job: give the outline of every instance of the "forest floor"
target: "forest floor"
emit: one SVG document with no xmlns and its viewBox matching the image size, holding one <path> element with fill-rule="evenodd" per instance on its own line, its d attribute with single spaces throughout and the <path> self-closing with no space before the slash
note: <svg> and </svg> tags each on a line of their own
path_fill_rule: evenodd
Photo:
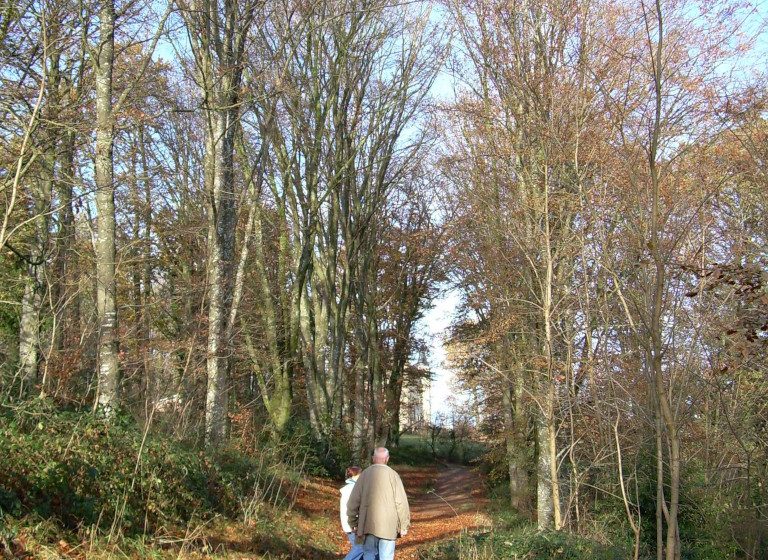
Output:
<svg viewBox="0 0 768 560">
<path fill-rule="evenodd" d="M 250 559 L 333 560 L 343 558 L 349 548 L 346 537 L 341 530 L 338 516 L 339 482 L 313 477 L 306 480 L 298 496 L 294 512 L 281 523 L 276 523 L 272 531 L 253 531 L 233 526 L 220 527 L 205 537 L 206 548 L 212 552 L 212 557 L 245 560 Z M 450 464 L 427 466 L 393 466 L 402 477 L 409 499 L 413 524 L 405 538 L 398 540 L 396 555 L 397 560 L 418 560 L 420 551 L 440 542 L 457 536 L 464 531 L 481 530 L 490 526 L 491 521 L 485 512 L 488 504 L 481 476 L 471 468 Z M 198 551 L 188 557 L 211 557 Z"/>
</svg>

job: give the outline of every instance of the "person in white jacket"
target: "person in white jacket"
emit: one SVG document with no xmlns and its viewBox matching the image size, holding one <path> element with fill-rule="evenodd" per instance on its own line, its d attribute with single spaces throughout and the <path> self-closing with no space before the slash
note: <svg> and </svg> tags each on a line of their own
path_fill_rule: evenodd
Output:
<svg viewBox="0 0 768 560">
<path fill-rule="evenodd" d="M 346 469 L 346 480 L 344 486 L 340 488 L 340 519 L 342 528 L 348 538 L 352 548 L 343 560 L 360 560 L 363 556 L 363 545 L 356 543 L 356 534 L 350 526 L 348 521 L 347 510 L 347 504 L 355 484 L 362 470 L 359 466 L 351 466 Z"/>
</svg>

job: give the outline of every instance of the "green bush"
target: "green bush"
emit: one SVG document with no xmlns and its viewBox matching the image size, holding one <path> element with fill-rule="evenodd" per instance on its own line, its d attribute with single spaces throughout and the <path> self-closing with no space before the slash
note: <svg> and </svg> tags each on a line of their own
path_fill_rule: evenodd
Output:
<svg viewBox="0 0 768 560">
<path fill-rule="evenodd" d="M 398 444 L 390 450 L 393 463 L 415 466 L 421 466 L 434 464 L 435 460 L 439 460 L 464 464 L 470 464 L 476 462 L 485 452 L 484 444 L 466 439 L 458 441 L 454 444 L 447 438 L 441 437 L 436 440 L 433 451 L 429 435 L 404 434 L 400 436 Z"/>
<path fill-rule="evenodd" d="M 617 547 L 606 546 L 565 532 L 539 532 L 529 524 L 512 531 L 497 530 L 476 535 L 464 535 L 459 538 L 432 548 L 421 556 L 422 560 L 466 560 L 470 559 L 489 560 L 516 558 L 528 560 L 627 560 L 628 552 Z"/>
<path fill-rule="evenodd" d="M 205 518 L 215 514 L 234 516 L 239 513 L 240 498 L 252 494 L 256 483 L 264 477 L 265 465 L 254 458 L 234 452 L 224 452 L 215 459 L 162 437 L 147 435 L 127 416 L 118 416 L 107 422 L 86 411 L 57 411 L 41 400 L 0 414 L 0 511 L 15 516 L 35 514 L 43 518 L 52 517 L 66 529 L 95 526 L 105 529 L 117 527 L 125 534 L 135 534 L 161 526 L 182 525 L 195 518 Z"/>
<path fill-rule="evenodd" d="M 432 465 L 436 461 L 427 438 L 419 435 L 406 434 L 400 436 L 399 442 L 397 446 L 393 446 L 390 450 L 391 461 L 396 464 L 416 466 Z"/>
<path fill-rule="evenodd" d="M 535 522 L 527 515 L 511 508 L 509 504 L 509 485 L 505 483 L 488 487 L 490 500 L 486 512 L 492 519 L 493 527 L 491 531 L 474 534 L 463 534 L 458 538 L 436 545 L 420 555 L 421 560 L 500 560 L 504 559 L 533 560 L 625 560 L 632 557 L 631 550 L 632 543 L 624 539 L 610 540 L 585 537 L 564 531 L 538 531 Z"/>
<path fill-rule="evenodd" d="M 564 532 L 539 532 L 530 527 L 510 534 L 501 534 L 494 537 L 494 549 L 505 552 L 509 556 L 528 554 L 531 559 L 544 560 L 552 559 L 565 560 L 625 560 L 628 552 L 615 547 L 607 546 Z"/>
<path fill-rule="evenodd" d="M 689 461 L 683 465 L 681 476 L 679 511 L 679 529 L 681 540 L 681 559 L 686 560 L 719 560 L 725 558 L 739 558 L 738 546 L 734 536 L 744 532 L 734 528 L 734 513 L 731 509 L 732 498 L 721 494 L 718 484 L 706 481 L 704 467 L 696 461 Z M 655 556 L 656 520 L 656 460 L 654 447 L 649 445 L 642 449 L 639 458 L 639 500 L 642 516 L 642 551 L 646 557 Z M 613 505 L 616 512 L 620 510 L 621 504 L 617 502 Z"/>
</svg>

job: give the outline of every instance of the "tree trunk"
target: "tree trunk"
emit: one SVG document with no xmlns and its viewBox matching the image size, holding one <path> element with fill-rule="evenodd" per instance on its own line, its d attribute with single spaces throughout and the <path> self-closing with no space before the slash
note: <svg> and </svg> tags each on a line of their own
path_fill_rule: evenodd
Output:
<svg viewBox="0 0 768 560">
<path fill-rule="evenodd" d="M 186 26 L 197 68 L 197 82 L 204 97 L 203 108 L 206 125 L 205 138 L 204 171 L 208 224 L 207 287 L 208 299 L 207 380 L 205 418 L 205 446 L 214 450 L 226 442 L 227 424 L 230 356 L 232 352 L 231 336 L 236 315 L 233 311 L 235 238 L 237 223 L 237 200 L 234 177 L 234 149 L 240 114 L 239 92 L 241 87 L 246 38 L 258 4 L 250 1 L 221 3 L 217 0 L 196 0 L 189 4 L 179 0 L 178 5 Z"/>
<path fill-rule="evenodd" d="M 663 436 L 660 417 L 658 411 L 658 406 L 654 406 L 655 423 L 656 465 L 656 506 L 655 510 L 656 530 L 656 554 L 657 560 L 663 560 L 664 552 L 664 519 L 663 510 L 665 505 L 664 486 L 664 466 L 663 447 L 662 440 Z"/>
<path fill-rule="evenodd" d="M 670 402 L 670 396 L 665 385 L 662 358 L 664 347 L 663 337 L 664 297 L 666 286 L 666 262 L 661 244 L 663 227 L 660 208 L 660 171 L 657 159 L 661 139 L 664 60 L 664 22 L 660 0 L 656 0 L 655 6 L 658 39 L 655 46 L 655 55 L 652 51 L 655 109 L 648 156 L 652 195 L 650 238 L 648 244 L 653 264 L 650 310 L 650 349 L 652 384 L 657 412 L 660 416 L 669 448 L 669 481 L 670 495 L 668 509 L 666 543 L 666 560 L 680 560 L 680 542 L 678 522 L 680 471 L 681 467 L 680 444 L 676 418 Z"/>
<path fill-rule="evenodd" d="M 353 457 L 359 464 L 363 462 L 366 443 L 366 429 L 367 421 L 370 416 L 367 412 L 366 402 L 367 368 L 361 357 L 358 357 L 357 363 L 355 369 L 354 415 L 352 439 Z"/>
<path fill-rule="evenodd" d="M 100 38 L 98 56 L 95 67 L 96 89 L 96 118 L 97 122 L 96 141 L 95 170 L 97 225 L 96 252 L 97 314 L 99 333 L 98 366 L 98 386 L 96 407 L 108 415 L 112 414 L 118 405 L 119 393 L 118 335 L 115 262 L 116 257 L 115 238 L 116 231 L 113 156 L 114 128 L 112 96 L 113 78 L 115 12 L 113 0 L 103 0 L 100 9 Z"/>
<path fill-rule="evenodd" d="M 141 253 L 142 257 L 141 282 L 141 335 L 140 339 L 144 342 L 142 351 L 143 365 L 150 402 L 154 403 L 160 395 L 160 389 L 156 375 L 157 373 L 152 363 L 152 318 L 150 307 L 152 292 L 153 263 L 152 258 L 152 231 L 153 225 L 151 179 L 148 166 L 147 149 L 144 124 L 140 124 L 138 141 L 142 174 L 143 196 L 143 207 L 142 211 L 144 226 L 141 237 Z"/>
<path fill-rule="evenodd" d="M 505 442 L 508 468 L 510 491 L 510 505 L 519 512 L 528 513 L 530 506 L 528 472 L 527 468 L 525 432 L 525 420 L 522 402 L 522 367 L 518 367 L 502 379 L 502 400 L 504 413 L 505 433 Z"/>
<path fill-rule="evenodd" d="M 551 464 L 550 435 L 547 423 L 543 414 L 540 411 L 537 416 L 536 431 L 538 453 L 537 468 L 537 523 L 539 531 L 552 529 L 554 526 L 554 512 L 551 480 L 552 468 Z"/>
<path fill-rule="evenodd" d="M 54 335 L 54 348 L 59 352 L 68 352 L 78 344 L 77 338 L 79 319 L 78 300 L 71 301 L 77 292 L 73 287 L 79 273 L 76 263 L 77 254 L 74 249 L 75 241 L 75 229 L 73 205 L 73 192 L 75 148 L 75 133 L 69 132 L 65 135 L 59 161 L 59 175 L 56 182 L 56 189 L 59 197 L 58 228 L 55 241 L 56 245 L 55 258 L 53 267 L 58 280 L 53 286 L 53 302 L 58 318 L 58 327 Z"/>
<path fill-rule="evenodd" d="M 42 300 L 42 284 L 41 272 L 42 266 L 31 264 L 28 267 L 28 275 L 25 282 L 21 312 L 19 336 L 19 361 L 21 385 L 19 394 L 28 394 L 38 379 L 38 371 L 40 340 L 40 315 Z"/>
<path fill-rule="evenodd" d="M 19 338 L 19 352 L 21 381 L 20 394 L 27 394 L 38 380 L 41 343 L 40 334 L 43 294 L 45 290 L 44 272 L 45 258 L 45 249 L 47 242 L 49 218 L 48 213 L 51 191 L 50 186 L 52 181 L 45 179 L 43 184 L 37 187 L 35 195 L 35 231 L 29 255 L 28 269 L 28 275 L 26 279 L 22 303 Z M 45 163 L 53 165 L 52 161 Z M 47 169 L 45 173 L 53 171 Z"/>
<path fill-rule="evenodd" d="M 271 433 L 274 439 L 282 437 L 290 417 L 291 407 L 291 366 L 294 353 L 290 346 L 292 338 L 288 332 L 280 332 L 281 328 L 285 330 L 290 329 L 290 324 L 279 323 L 268 275 L 265 265 L 266 255 L 264 246 L 261 202 L 254 196 L 253 205 L 249 213 L 247 232 L 252 232 L 255 257 L 254 262 L 259 278 L 257 285 L 260 289 L 262 313 L 262 327 L 264 334 L 267 357 L 260 360 L 246 330 L 246 342 L 255 370 L 255 375 L 265 407 L 269 415 Z M 264 372 L 268 372 L 272 382 L 271 388 Z M 289 309 L 287 314 L 289 318 L 291 314 Z"/>
<path fill-rule="evenodd" d="M 19 338 L 19 349 L 21 384 L 20 393 L 27 393 L 38 380 L 41 349 L 41 332 L 42 310 L 46 286 L 46 268 L 53 186 L 56 178 L 57 151 L 59 143 L 56 123 L 59 116 L 61 75 L 59 67 L 60 53 L 54 37 L 49 37 L 51 51 L 46 61 L 49 67 L 47 78 L 45 82 L 46 104 L 42 111 L 45 119 L 41 130 L 42 150 L 40 177 L 31 184 L 33 208 L 33 233 L 27 258 L 27 275 L 22 303 Z M 52 34 L 56 34 L 56 25 L 52 29 Z"/>
<path fill-rule="evenodd" d="M 552 520 L 555 530 L 561 530 L 562 524 L 559 478 L 557 459 L 557 428 L 555 415 L 556 401 L 554 361 L 554 345 L 552 329 L 553 316 L 553 286 L 555 281 L 554 266 L 554 258 L 552 246 L 552 231 L 550 227 L 549 180 L 549 169 L 545 165 L 544 170 L 543 192 L 544 198 L 544 211 L 541 216 L 545 226 L 545 252 L 544 256 L 546 269 L 542 296 L 543 322 L 545 341 L 544 352 L 547 368 L 545 380 L 546 384 L 546 390 L 542 396 L 545 400 L 544 411 L 547 434 L 547 441 L 546 452 L 550 455 L 546 462 L 550 470 L 548 481 L 551 486 L 552 512 Z"/>
<path fill-rule="evenodd" d="M 227 337 L 227 322 L 231 309 L 233 290 L 232 274 L 233 270 L 236 217 L 236 211 L 233 179 L 234 133 L 235 123 L 232 109 L 217 110 L 208 108 L 213 127 L 208 133 L 212 136 L 207 142 L 207 157 L 212 158 L 212 164 L 207 167 L 213 171 L 208 217 L 208 236 L 209 244 L 208 267 L 208 283 L 209 287 L 207 381 L 205 438 L 207 447 L 216 448 L 222 445 L 226 438 L 228 405 L 230 342 Z M 224 107 L 231 107 L 231 99 L 222 97 L 218 102 Z"/>
<path fill-rule="evenodd" d="M 131 153 L 133 221 L 132 235 L 134 247 L 132 257 L 133 306 L 136 310 L 135 315 L 135 350 L 140 363 L 141 380 L 146 410 L 151 410 L 158 396 L 151 360 L 151 319 L 149 305 L 151 290 L 151 277 L 152 273 L 151 250 L 152 205 L 149 172 L 147 165 L 144 125 L 139 123 L 138 130 Z"/>
<path fill-rule="evenodd" d="M 399 429 L 401 400 L 405 369 L 409 358 L 412 326 L 413 320 L 409 317 L 417 315 L 418 309 L 405 308 L 405 302 L 401 313 L 405 316 L 396 322 L 396 339 L 392 355 L 391 373 L 387 381 L 385 391 L 385 414 L 382 429 L 387 445 L 399 439 Z M 407 286 L 402 289 L 407 290 Z"/>
</svg>

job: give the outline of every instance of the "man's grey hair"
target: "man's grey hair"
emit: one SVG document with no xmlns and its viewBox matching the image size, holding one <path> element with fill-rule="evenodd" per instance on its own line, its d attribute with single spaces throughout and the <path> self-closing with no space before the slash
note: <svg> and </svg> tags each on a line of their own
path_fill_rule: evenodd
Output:
<svg viewBox="0 0 768 560">
<path fill-rule="evenodd" d="M 379 462 L 384 463 L 389 459 L 389 450 L 385 447 L 377 447 L 373 453 L 373 462 L 375 463 Z"/>
</svg>

